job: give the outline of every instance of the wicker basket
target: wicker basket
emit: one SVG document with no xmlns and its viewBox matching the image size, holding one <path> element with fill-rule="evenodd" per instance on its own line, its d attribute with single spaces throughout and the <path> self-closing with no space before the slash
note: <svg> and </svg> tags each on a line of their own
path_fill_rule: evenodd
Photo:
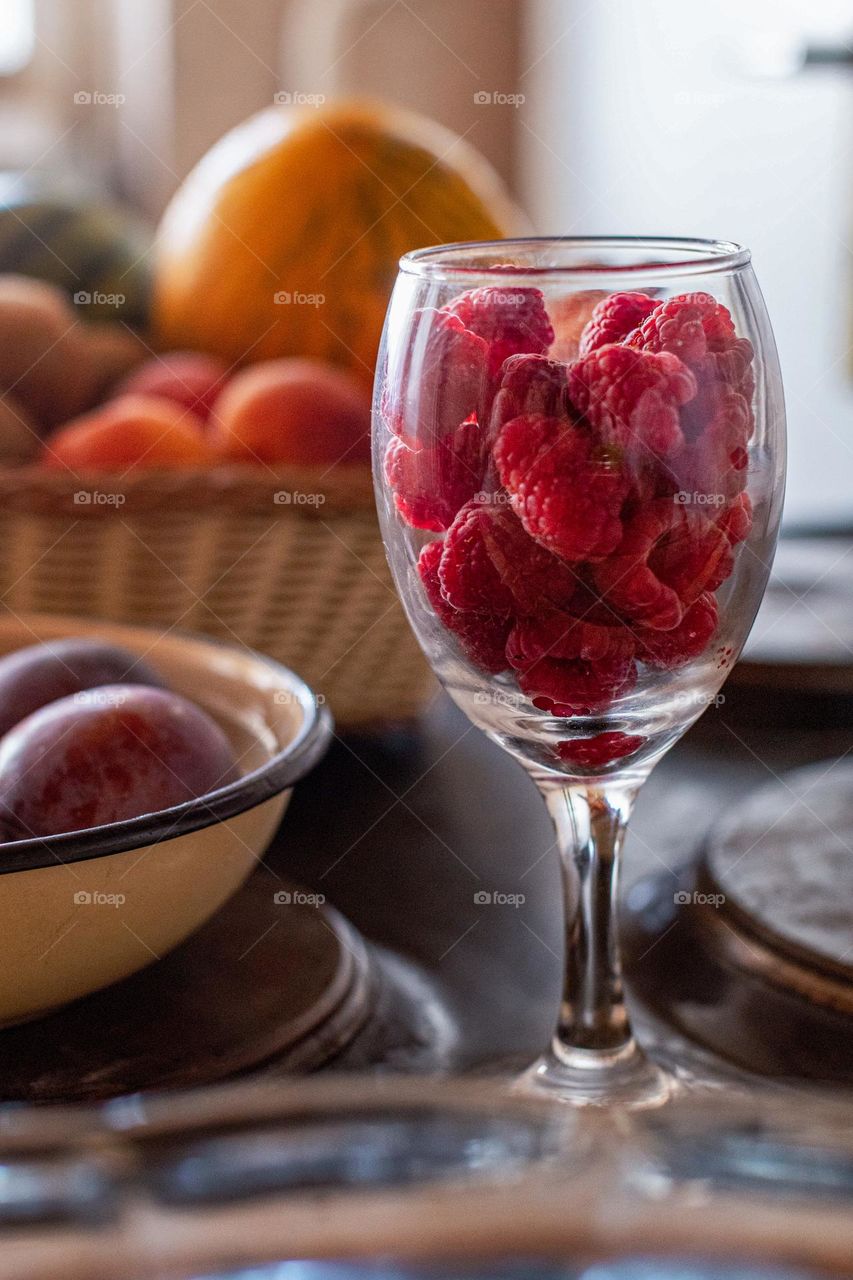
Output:
<svg viewBox="0 0 853 1280">
<path fill-rule="evenodd" d="M 150 472 L 120 479 L 109 476 L 68 478 L 67 474 L 34 468 L 0 469 L 0 599 L 11 612 L 36 611 L 195 630 L 264 651 L 295 669 L 329 704 L 339 725 L 350 726 L 415 716 L 434 691 L 434 683 L 392 585 L 379 533 L 368 469 L 327 474 L 303 468 L 238 467 L 201 472 Z"/>
</svg>

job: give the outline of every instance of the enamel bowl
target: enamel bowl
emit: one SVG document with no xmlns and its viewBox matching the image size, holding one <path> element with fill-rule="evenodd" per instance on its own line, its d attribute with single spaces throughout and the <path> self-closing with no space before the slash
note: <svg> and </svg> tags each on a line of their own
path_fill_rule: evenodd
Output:
<svg viewBox="0 0 853 1280">
<path fill-rule="evenodd" d="M 207 795 L 153 814 L 45 839 L 36 838 L 0 845 L 0 1026 L 28 1019 L 117 981 L 155 961 L 197 929 L 238 889 L 262 858 L 282 818 L 293 784 L 309 771 L 329 746 L 332 719 L 302 680 L 286 668 L 247 649 L 183 634 L 41 615 L 0 618 L 0 655 L 42 641 L 72 636 L 92 637 L 121 645 L 150 662 L 170 687 L 203 707 L 226 730 L 239 761 L 241 778 Z"/>
</svg>

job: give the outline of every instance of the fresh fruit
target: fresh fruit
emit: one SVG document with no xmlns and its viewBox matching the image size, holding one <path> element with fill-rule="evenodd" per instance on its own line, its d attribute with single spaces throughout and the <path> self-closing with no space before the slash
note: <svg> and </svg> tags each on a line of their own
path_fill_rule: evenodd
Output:
<svg viewBox="0 0 853 1280">
<path fill-rule="evenodd" d="M 214 357 L 191 351 L 173 351 L 147 359 L 132 370 L 115 389 L 115 394 L 130 394 L 151 395 L 171 400 L 191 411 L 204 421 L 209 418 L 214 405 L 224 386 L 230 370 L 224 362 Z"/>
<path fill-rule="evenodd" d="M 155 813 L 225 786 L 238 776 L 233 748 L 222 730 L 206 712 L 179 695 L 155 688 L 123 684 L 90 689 L 43 706 L 0 739 L 0 814 L 17 837 L 50 836 Z"/>
<path fill-rule="evenodd" d="M 616 730 L 595 735 L 589 738 L 564 740 L 557 744 L 556 753 L 559 759 L 565 763 L 586 769 L 602 767 L 636 752 L 645 745 L 647 739 L 638 735 L 627 735 Z"/>
<path fill-rule="evenodd" d="M 150 277 L 147 253 L 151 236 L 134 216 L 122 209 L 105 205 L 100 194 L 96 199 L 57 191 L 55 182 L 30 174 L 0 174 L 0 272 L 14 272 L 59 286 L 70 299 L 80 294 L 79 320 L 123 320 L 130 324 L 144 325 L 148 318 Z"/>
<path fill-rule="evenodd" d="M 578 355 L 582 357 L 602 346 L 623 340 L 657 308 L 658 302 L 646 294 L 634 292 L 618 292 L 605 296 L 595 307 L 579 338 Z"/>
<path fill-rule="evenodd" d="M 639 659 L 651 667 L 665 669 L 679 667 L 699 656 L 707 647 L 717 627 L 718 613 L 716 601 L 712 593 L 704 593 L 688 608 L 678 626 L 668 631 L 655 631 L 638 628 L 636 632 Z"/>
<path fill-rule="evenodd" d="M 588 297 L 574 359 L 554 359 L 548 316 L 539 290 L 506 286 L 463 293 L 443 311 L 422 311 L 427 329 L 414 345 L 421 367 L 404 367 L 384 389 L 381 411 L 391 432 L 384 465 L 399 513 L 411 525 L 446 535 L 422 548 L 417 566 L 428 604 L 472 664 L 487 674 L 506 674 L 537 709 L 553 717 L 599 717 L 632 692 L 640 674 L 673 670 L 701 658 L 717 633 L 719 608 L 715 593 L 732 573 L 738 546 L 751 533 L 753 508 L 745 490 L 753 423 L 754 353 L 751 344 L 737 336 L 728 310 L 705 293 L 659 302 L 641 293 Z M 569 767 L 591 772 L 643 749 L 646 738 L 615 730 L 563 739 L 552 747 L 554 759 Z"/>
<path fill-rule="evenodd" d="M 466 329 L 484 340 L 488 345 L 490 375 L 496 377 L 505 360 L 520 353 L 544 355 L 554 338 L 554 331 L 545 308 L 543 295 L 539 289 L 506 286 L 484 287 L 464 293 L 453 299 L 447 310 L 462 321 Z"/>
<path fill-rule="evenodd" d="M 385 476 L 393 492 L 397 509 L 412 526 L 431 531 L 448 530 L 459 509 L 480 490 L 484 463 L 484 435 L 476 422 L 464 422 L 453 433 L 424 448 L 411 447 L 401 438 L 393 438 L 388 442 L 384 462 Z"/>
<path fill-rule="evenodd" d="M 262 363 L 235 374 L 216 402 L 215 423 L 219 447 L 225 457 L 238 461 L 332 466 L 338 463 L 367 463 L 370 458 L 370 403 L 360 384 L 345 371 L 315 360 L 284 359 Z"/>
<path fill-rule="evenodd" d="M 21 276 L 0 276 L 0 392 L 13 395 L 22 405 L 35 423 L 47 428 L 78 413 L 88 402 L 94 382 L 94 364 L 84 338 L 83 327 L 60 288 Z"/>
<path fill-rule="evenodd" d="M 44 465 L 53 468 L 64 468 L 74 473 L 93 472 L 126 472 L 136 469 L 167 469 L 210 466 L 216 461 L 216 452 L 206 437 L 200 420 L 171 400 L 150 396 L 126 395 L 112 400 L 90 413 L 71 421 L 54 433 L 43 447 L 42 460 Z"/>
<path fill-rule="evenodd" d="M 439 573 L 443 595 L 448 602 L 458 609 L 508 615 L 527 614 L 550 607 L 567 607 L 577 588 L 577 578 L 570 567 L 528 537 L 518 518 L 508 505 L 486 495 L 479 495 L 459 511 L 444 541 Z"/>
<path fill-rule="evenodd" d="M 508 666 L 505 649 L 510 624 L 510 620 L 502 616 L 456 610 L 444 599 L 439 578 L 439 563 L 442 553 L 442 543 L 437 541 L 423 546 L 417 568 L 429 603 L 442 624 L 455 635 L 462 650 L 474 665 L 488 673 L 498 674 Z"/>
<path fill-rule="evenodd" d="M 622 534 L 620 511 L 628 490 L 628 481 L 585 430 L 565 420 L 524 414 L 504 424 L 493 448 L 499 473 L 515 511 L 528 533 L 545 547 L 570 562 L 601 559 L 614 550 Z"/>
<path fill-rule="evenodd" d="M 678 296 L 663 302 L 650 313 L 626 339 L 627 344 L 632 347 L 653 352 L 669 352 L 692 364 L 701 359 L 707 352 L 734 339 L 735 331 L 729 312 L 712 295 L 699 292 Z"/>
<path fill-rule="evenodd" d="M 473 416 L 482 418 L 487 387 L 489 347 L 484 339 L 467 330 L 460 319 L 446 312 L 425 308 L 415 317 L 426 335 L 423 344 L 415 344 L 396 383 L 388 382 L 382 392 L 382 411 L 391 431 L 414 444 L 430 444 L 455 431 L 460 424 Z"/>
<path fill-rule="evenodd" d="M 97 686 L 124 683 L 162 687 L 162 681 L 148 664 L 123 648 L 92 639 L 69 638 L 35 644 L 0 657 L 0 737 L 44 705 Z"/>
<path fill-rule="evenodd" d="M 598 347 L 574 363 L 569 378 L 569 395 L 576 409 L 587 416 L 605 445 L 637 451 L 642 456 L 645 450 L 663 457 L 675 452 L 684 442 L 680 420 L 680 408 L 694 398 L 697 392 L 696 378 L 677 357 L 668 353 L 652 354 L 614 343 Z"/>
<path fill-rule="evenodd" d="M 33 460 L 38 453 L 40 446 L 40 434 L 34 422 L 29 417 L 24 408 L 11 394 L 0 394 L 0 465 L 19 465 Z"/>
<path fill-rule="evenodd" d="M 370 389 L 382 326 L 400 255 L 427 243 L 500 238 L 524 226 L 491 168 L 469 145 L 439 125 L 391 105 L 339 102 L 318 108 L 278 107 L 265 110 L 225 136 L 203 159 L 178 190 L 160 225 L 155 246 L 154 323 L 160 347 L 204 350 L 233 363 L 287 356 L 309 356 L 344 365 Z"/>
<path fill-rule="evenodd" d="M 578 659 L 566 661 L 544 658 L 516 669 L 519 686 L 536 707 L 554 716 L 594 715 L 603 711 L 617 698 L 631 691 L 636 681 L 636 665 L 631 657 L 613 656 L 592 661 Z"/>
</svg>

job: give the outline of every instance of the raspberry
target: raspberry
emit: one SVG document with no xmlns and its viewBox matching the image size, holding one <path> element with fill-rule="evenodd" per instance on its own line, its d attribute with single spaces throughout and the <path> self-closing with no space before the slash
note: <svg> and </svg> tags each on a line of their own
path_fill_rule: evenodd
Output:
<svg viewBox="0 0 853 1280">
<path fill-rule="evenodd" d="M 593 575 L 596 586 L 609 603 L 635 621 L 653 629 L 668 630 L 678 625 L 683 615 L 683 605 L 677 592 L 659 576 L 650 562 L 654 552 L 680 523 L 683 509 L 671 500 L 659 499 L 640 506 L 626 523 L 621 543 L 612 556 L 596 567 Z"/>
<path fill-rule="evenodd" d="M 441 623 L 457 637 L 460 647 L 471 662 L 485 672 L 496 674 L 506 669 L 505 647 L 510 624 L 508 619 L 485 614 L 456 611 L 444 598 L 439 581 L 438 568 L 443 548 L 442 541 L 435 541 L 422 548 L 418 563 L 418 570 L 429 602 Z"/>
<path fill-rule="evenodd" d="M 732 338 L 710 352 L 697 370 L 697 376 L 701 376 L 704 369 L 715 379 L 726 383 L 740 390 L 749 373 L 754 357 L 754 349 L 751 342 L 744 338 Z"/>
<path fill-rule="evenodd" d="M 632 348 L 654 352 L 670 352 L 691 365 L 704 357 L 709 349 L 715 349 L 736 335 L 729 311 L 709 294 L 698 292 L 674 297 L 659 305 L 624 341 Z"/>
<path fill-rule="evenodd" d="M 535 618 L 525 618 L 518 620 L 510 633 L 507 643 L 507 656 L 512 667 L 521 668 L 544 657 L 562 660 L 581 659 L 587 661 L 596 661 L 611 657 L 633 658 L 636 646 L 633 635 L 626 625 L 614 619 L 610 626 L 588 620 L 583 616 L 573 616 L 560 612 L 550 612 Z"/>
<path fill-rule="evenodd" d="M 516 407 L 512 417 L 523 413 L 554 417 L 567 416 L 569 412 L 568 391 L 568 380 L 569 366 L 541 355 L 523 354 L 512 356 L 505 361 L 501 371 L 501 390 L 508 393 Z"/>
<path fill-rule="evenodd" d="M 709 402 L 713 405 L 703 428 L 668 465 L 668 471 L 677 487 L 689 493 L 696 492 L 708 495 L 719 494 L 726 498 L 736 497 L 747 486 L 748 444 L 753 424 L 752 412 L 743 396 L 730 388 L 717 386 Z"/>
<path fill-rule="evenodd" d="M 677 516 L 664 536 L 658 540 L 648 559 L 648 565 L 658 578 L 674 590 L 684 605 L 691 605 L 702 593 L 715 591 L 731 574 L 734 562 L 730 544 L 726 532 L 700 511 L 691 510 L 682 505 L 674 506 Z"/>
<path fill-rule="evenodd" d="M 443 594 L 450 604 L 459 609 L 504 614 L 520 611 L 526 613 L 568 604 L 576 588 L 576 577 L 570 568 L 528 537 L 516 516 L 508 506 L 494 498 L 490 501 L 473 500 L 460 510 L 445 540 L 439 573 Z"/>
<path fill-rule="evenodd" d="M 506 285 L 479 288 L 459 295 L 445 308 L 446 312 L 458 318 L 466 328 L 489 344 L 489 372 L 494 378 L 508 357 L 520 353 L 543 354 L 553 342 L 554 331 L 547 313 L 541 290 Z"/>
<path fill-rule="evenodd" d="M 489 553 L 483 534 L 483 525 L 492 518 L 488 509 L 475 500 L 465 505 L 458 513 L 444 541 L 438 572 L 442 594 L 449 604 L 458 610 L 509 615 L 514 607 L 513 595 L 502 579 Z"/>
<path fill-rule="evenodd" d="M 521 415 L 504 424 L 493 447 L 500 477 L 509 494 L 512 506 L 528 533 L 549 550 L 571 562 L 599 559 L 609 554 L 619 542 L 622 530 L 620 512 L 629 488 L 628 481 L 612 461 L 582 429 L 562 420 L 536 415 Z"/>
<path fill-rule="evenodd" d="M 656 300 L 643 293 L 633 292 L 611 293 L 596 305 L 589 320 L 580 337 L 578 352 L 580 358 L 604 345 L 621 341 L 644 321 L 659 305 Z"/>
<path fill-rule="evenodd" d="M 441 531 L 449 528 L 457 512 L 479 489 L 483 471 L 483 433 L 476 422 L 465 422 L 451 435 L 446 436 L 432 446 L 419 449 L 410 447 L 398 437 L 388 442 L 385 458 L 385 476 L 395 495 L 395 504 L 407 522 L 415 527 L 432 531 Z"/>
<path fill-rule="evenodd" d="M 578 586 L 578 579 L 575 571 L 528 535 L 516 514 L 506 502 L 506 495 L 502 493 L 503 504 L 497 499 L 491 509 L 491 518 L 483 523 L 481 527 L 488 551 L 504 582 L 512 593 L 518 612 L 533 614 L 544 608 L 566 608 L 573 598 Z"/>
<path fill-rule="evenodd" d="M 381 411 L 391 430 L 411 443 L 429 444 L 453 431 L 473 414 L 482 416 L 487 388 L 488 346 L 484 339 L 465 329 L 462 321 L 444 311 L 427 308 L 416 313 L 415 341 L 409 349 L 400 379 L 384 385 Z"/>
<path fill-rule="evenodd" d="M 731 545 L 737 545 L 748 537 L 753 523 L 752 504 L 748 494 L 742 492 L 726 509 L 723 514 L 717 522 L 718 526 L 724 531 Z"/>
<path fill-rule="evenodd" d="M 636 667 L 633 659 L 616 656 L 595 661 L 576 660 L 565 661 L 543 658 L 519 670 L 518 675 L 519 686 L 537 708 L 555 716 L 595 715 L 607 709 L 617 697 L 631 691 L 636 681 Z"/>
<path fill-rule="evenodd" d="M 609 764 L 635 752 L 645 745 L 647 738 L 635 735 L 629 735 L 619 732 L 605 732 L 590 738 L 565 740 L 558 743 L 555 749 L 556 754 L 563 762 L 587 769 L 595 768 Z"/>
<path fill-rule="evenodd" d="M 639 660 L 656 669 L 669 669 L 682 666 L 700 655 L 707 647 L 717 627 L 718 615 L 716 600 L 711 593 L 706 592 L 701 595 L 687 610 L 678 626 L 668 631 L 660 631 L 637 629 L 636 634 L 638 647 L 637 656 Z"/>
<path fill-rule="evenodd" d="M 647 449 L 658 455 L 669 455 L 684 443 L 678 410 L 697 395 L 697 384 L 694 376 L 678 357 L 667 353 L 653 354 L 614 343 L 598 348 L 579 360 L 572 368 L 569 378 L 569 395 L 575 407 L 584 414 L 599 432 L 605 444 L 628 449 Z"/>
</svg>

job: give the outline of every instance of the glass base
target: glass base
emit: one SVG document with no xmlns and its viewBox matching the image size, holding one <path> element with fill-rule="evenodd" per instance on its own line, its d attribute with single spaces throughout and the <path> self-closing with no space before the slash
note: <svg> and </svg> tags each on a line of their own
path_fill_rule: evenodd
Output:
<svg viewBox="0 0 853 1280">
<path fill-rule="evenodd" d="M 569 1049 L 557 1042 L 516 1081 L 513 1090 L 577 1106 L 587 1106 L 631 1110 L 656 1108 L 664 1105 L 684 1089 L 684 1082 L 646 1056 L 632 1039 L 618 1050 L 608 1051 Z"/>
</svg>

